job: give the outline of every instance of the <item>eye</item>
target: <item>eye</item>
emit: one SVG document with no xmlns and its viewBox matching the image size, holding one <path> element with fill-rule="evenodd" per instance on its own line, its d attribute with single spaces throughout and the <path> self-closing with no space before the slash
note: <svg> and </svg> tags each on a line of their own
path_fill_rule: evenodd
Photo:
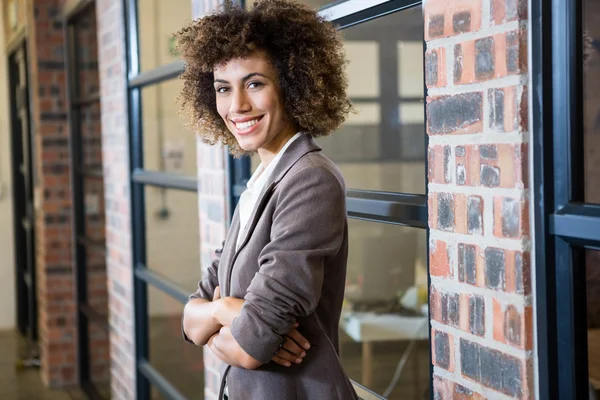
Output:
<svg viewBox="0 0 600 400">
<path fill-rule="evenodd" d="M 219 86 L 221 87 L 218 87 L 214 90 L 218 93 L 225 93 L 230 90 L 228 89 L 230 88 L 223 86 Z"/>
<path fill-rule="evenodd" d="M 248 88 L 251 89 L 257 88 L 264 85 L 262 82 L 258 81 L 253 81 L 248 84 Z"/>
</svg>

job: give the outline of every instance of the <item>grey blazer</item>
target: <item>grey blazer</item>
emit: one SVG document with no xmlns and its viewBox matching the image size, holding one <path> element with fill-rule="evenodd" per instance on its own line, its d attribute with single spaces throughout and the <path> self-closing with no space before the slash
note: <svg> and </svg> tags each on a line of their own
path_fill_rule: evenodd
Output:
<svg viewBox="0 0 600 400">
<path fill-rule="evenodd" d="M 348 232 L 345 202 L 345 186 L 342 175 L 334 163 L 322 154 L 321 150 L 310 136 L 302 135 L 286 150 L 272 174 L 253 211 L 236 252 L 236 239 L 241 225 L 237 209 L 222 250 L 190 298 L 212 299 L 215 287 L 220 284 L 222 297 L 231 296 L 246 300 L 239 317 L 235 319 L 231 327 L 233 336 L 248 354 L 265 364 L 254 371 L 228 366 L 222 377 L 220 400 L 226 377 L 230 400 L 354 400 L 358 398 L 338 359 L 338 327 L 344 293 L 348 251 Z M 287 368 L 270 361 L 282 340 L 296 321 L 300 324 L 298 329 L 312 344 L 302 364 Z"/>
</svg>

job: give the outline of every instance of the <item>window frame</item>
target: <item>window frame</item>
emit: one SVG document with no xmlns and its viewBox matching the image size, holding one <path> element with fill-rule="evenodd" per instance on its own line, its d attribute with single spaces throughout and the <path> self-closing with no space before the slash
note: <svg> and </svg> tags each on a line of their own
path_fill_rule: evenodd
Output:
<svg viewBox="0 0 600 400">
<path fill-rule="evenodd" d="M 535 240 L 535 295 L 539 392 L 539 398 L 554 399 L 588 398 L 588 364 L 580 362 L 588 359 L 587 345 L 585 269 L 573 267 L 577 264 L 585 265 L 582 249 L 600 249 L 600 205 L 583 203 L 584 176 L 583 127 L 582 0 L 533 0 L 531 4 L 532 35 L 531 102 L 532 106 L 533 192 Z"/>
</svg>

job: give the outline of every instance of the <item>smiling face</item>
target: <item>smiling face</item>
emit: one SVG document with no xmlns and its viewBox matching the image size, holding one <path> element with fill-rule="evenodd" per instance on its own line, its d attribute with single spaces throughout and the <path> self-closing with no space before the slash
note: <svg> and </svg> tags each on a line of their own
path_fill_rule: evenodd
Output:
<svg viewBox="0 0 600 400">
<path fill-rule="evenodd" d="M 292 122 L 287 117 L 285 111 L 277 74 L 267 55 L 263 52 L 256 52 L 245 58 L 232 59 L 223 65 L 216 67 L 214 71 L 214 86 L 216 94 L 217 111 L 244 151 L 250 152 L 257 151 L 264 165 L 268 164 L 283 146 L 296 132 Z"/>
</svg>

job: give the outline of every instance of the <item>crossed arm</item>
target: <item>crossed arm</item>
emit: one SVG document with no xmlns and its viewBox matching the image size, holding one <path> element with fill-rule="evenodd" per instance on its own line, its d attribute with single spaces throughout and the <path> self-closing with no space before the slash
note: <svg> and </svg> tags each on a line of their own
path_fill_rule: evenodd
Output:
<svg viewBox="0 0 600 400">
<path fill-rule="evenodd" d="M 230 327 L 232 322 L 240 313 L 245 300 L 229 297 L 220 299 L 220 290 L 217 286 L 212 302 L 205 299 L 194 299 L 188 302 L 184 310 L 183 326 L 184 332 L 189 340 L 198 346 L 207 345 L 214 354 L 227 364 L 237 367 L 248 369 L 257 369 L 262 363 L 246 353 L 232 335 Z M 293 364 L 300 364 L 310 346 L 308 342 L 296 329 L 298 325 L 296 323 L 287 336 L 281 348 L 273 355 L 272 360 L 280 365 L 289 367 Z"/>
</svg>

